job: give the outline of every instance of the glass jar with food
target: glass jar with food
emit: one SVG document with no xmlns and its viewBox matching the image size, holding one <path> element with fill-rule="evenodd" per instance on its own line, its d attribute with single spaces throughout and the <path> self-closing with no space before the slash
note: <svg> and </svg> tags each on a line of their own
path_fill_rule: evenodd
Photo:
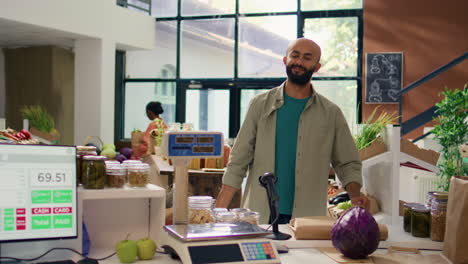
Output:
<svg viewBox="0 0 468 264">
<path fill-rule="evenodd" d="M 227 211 L 223 212 L 220 212 L 215 215 L 216 222 L 219 223 L 230 223 L 237 222 L 237 216 L 235 213 Z"/>
<path fill-rule="evenodd" d="M 241 222 L 246 222 L 251 224 L 258 225 L 260 214 L 257 212 L 253 211 L 249 211 L 247 212 L 243 212 L 239 213 L 238 217 L 238 221 Z"/>
<path fill-rule="evenodd" d="M 411 208 L 412 212 L 411 221 L 411 234 L 416 237 L 429 237 L 430 233 L 430 209 L 424 206 L 415 206 Z"/>
<path fill-rule="evenodd" d="M 94 146 L 76 146 L 76 150 L 77 154 L 76 156 L 77 172 L 77 185 L 82 184 L 82 166 L 83 156 L 97 156 L 97 151 L 96 153 L 97 148 Z"/>
<path fill-rule="evenodd" d="M 235 213 L 238 220 L 239 218 L 240 213 L 248 212 L 251 210 L 247 208 L 232 208 L 230 211 Z"/>
<path fill-rule="evenodd" d="M 104 156 L 98 156 L 89 155 L 83 156 L 82 173 L 82 184 L 85 189 L 103 189 L 106 184 L 106 177 L 105 160 L 108 158 Z"/>
<path fill-rule="evenodd" d="M 201 224 L 212 223 L 215 221 L 212 210 L 212 206 L 213 198 L 210 196 L 190 196 L 188 200 L 188 213 L 189 217 L 188 222 L 190 224 Z"/>
<path fill-rule="evenodd" d="M 127 175 L 129 186 L 134 187 L 145 187 L 148 182 L 150 168 L 148 164 L 144 163 L 139 163 L 141 164 L 133 164 L 128 166 L 127 169 Z"/>
<path fill-rule="evenodd" d="M 436 192 L 432 201 L 431 212 L 431 240 L 436 241 L 443 241 L 444 239 L 447 210 L 448 196 L 448 192 Z"/>
<path fill-rule="evenodd" d="M 121 188 L 125 185 L 126 181 L 127 170 L 126 169 L 124 165 L 120 164 L 121 163 L 117 164 L 109 163 L 111 164 L 106 164 L 107 183 L 109 187 L 120 188 Z"/>
<path fill-rule="evenodd" d="M 412 210 L 411 208 L 415 206 L 423 206 L 422 204 L 416 203 L 404 203 L 403 208 L 404 213 L 403 216 L 403 228 L 405 232 L 411 232 L 411 222 Z"/>
<path fill-rule="evenodd" d="M 213 214 L 216 220 L 216 218 L 217 214 L 225 212 L 228 212 L 228 209 L 226 208 L 214 208 L 212 209 L 213 213 Z"/>
</svg>

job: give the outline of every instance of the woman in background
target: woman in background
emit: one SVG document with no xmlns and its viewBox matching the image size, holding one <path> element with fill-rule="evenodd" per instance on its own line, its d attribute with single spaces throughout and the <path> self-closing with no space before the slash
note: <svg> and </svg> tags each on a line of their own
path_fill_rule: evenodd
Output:
<svg viewBox="0 0 468 264">
<path fill-rule="evenodd" d="M 134 150 L 134 158 L 139 159 L 146 154 L 154 154 L 154 149 L 148 150 L 149 143 L 150 137 L 153 137 L 155 141 L 155 146 L 160 146 L 161 144 L 162 138 L 167 128 L 165 121 L 160 116 L 164 111 L 160 102 L 153 101 L 146 104 L 146 112 L 147 116 L 152 122 L 149 124 L 137 149 Z"/>
</svg>

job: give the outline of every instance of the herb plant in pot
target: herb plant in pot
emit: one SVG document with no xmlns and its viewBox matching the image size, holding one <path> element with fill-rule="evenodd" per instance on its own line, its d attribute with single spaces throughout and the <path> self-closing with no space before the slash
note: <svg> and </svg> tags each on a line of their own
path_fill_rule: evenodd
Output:
<svg viewBox="0 0 468 264">
<path fill-rule="evenodd" d="M 377 155 L 386 151 L 386 147 L 380 135 L 383 130 L 387 124 L 390 124 L 397 119 L 397 115 L 393 113 L 382 112 L 374 121 L 374 117 L 379 107 L 376 107 L 371 114 L 367 120 L 359 129 L 357 135 L 354 136 L 356 146 L 359 152 L 361 160 L 365 160 L 372 157 Z"/>
<path fill-rule="evenodd" d="M 432 131 L 436 140 L 441 146 L 441 156 L 437 165 L 440 169 L 438 175 L 441 179 L 440 187 L 445 191 L 449 190 L 450 181 L 452 176 L 464 176 L 463 165 L 463 159 L 459 151 L 459 146 L 468 141 L 468 89 L 466 84 L 464 89 L 451 90 L 447 89 L 441 93 L 445 97 L 441 102 L 436 104 L 436 113 L 439 115 L 436 119 L 437 123 Z"/>
<path fill-rule="evenodd" d="M 55 124 L 54 120 L 50 114 L 48 113 L 46 109 L 39 105 L 28 105 L 30 106 L 25 106 L 20 109 L 23 119 L 28 119 L 30 124 L 30 131 L 32 134 L 47 140 L 50 141 L 57 141 L 59 137 L 59 133 L 55 128 Z"/>
</svg>

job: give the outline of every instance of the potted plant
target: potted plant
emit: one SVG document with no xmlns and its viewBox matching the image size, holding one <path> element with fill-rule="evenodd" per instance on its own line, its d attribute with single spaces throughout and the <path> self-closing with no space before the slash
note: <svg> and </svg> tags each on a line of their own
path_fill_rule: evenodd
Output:
<svg viewBox="0 0 468 264">
<path fill-rule="evenodd" d="M 30 123 L 30 132 L 34 135 L 52 142 L 53 141 L 57 141 L 59 137 L 59 133 L 55 128 L 55 123 L 52 117 L 42 106 L 38 105 L 28 105 L 30 106 L 25 106 L 20 109 L 23 119 L 28 119 Z"/>
<path fill-rule="evenodd" d="M 389 125 L 399 117 L 395 113 L 389 114 L 385 112 L 381 113 L 375 120 L 373 120 L 376 113 L 379 107 L 376 107 L 371 114 L 365 123 L 358 129 L 358 133 L 354 137 L 356 146 L 359 152 L 361 160 L 365 160 L 369 158 L 377 155 L 386 151 L 386 147 L 380 134 L 388 123 Z"/>
<path fill-rule="evenodd" d="M 466 83 L 463 90 L 450 90 L 446 89 L 440 94 L 444 96 L 444 98 L 441 102 L 436 104 L 437 109 L 436 111 L 439 115 L 439 117 L 435 119 L 437 123 L 432 131 L 435 139 L 441 146 L 441 157 L 437 165 L 440 169 L 438 176 L 441 177 L 441 182 L 439 187 L 445 191 L 449 191 L 450 180 L 452 176 L 460 176 L 464 175 L 463 168 L 463 160 L 458 147 L 468 141 L 468 91 Z"/>
</svg>

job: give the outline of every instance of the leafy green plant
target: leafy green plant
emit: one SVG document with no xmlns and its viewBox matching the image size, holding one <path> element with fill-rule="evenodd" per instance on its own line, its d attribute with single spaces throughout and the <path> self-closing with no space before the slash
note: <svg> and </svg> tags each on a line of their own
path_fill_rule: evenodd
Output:
<svg viewBox="0 0 468 264">
<path fill-rule="evenodd" d="M 28 105 L 30 106 L 25 106 L 21 108 L 20 112 L 21 112 L 23 119 L 28 119 L 30 123 L 30 125 L 34 127 L 38 130 L 42 132 L 49 133 L 53 132 L 55 128 L 55 123 L 52 117 L 42 106 L 38 105 Z"/>
<path fill-rule="evenodd" d="M 442 157 L 439 161 L 438 166 L 441 169 L 437 176 L 441 177 L 441 182 L 439 187 L 448 192 L 451 176 L 457 176 L 464 175 L 462 163 L 463 161 L 458 148 L 462 144 L 468 140 L 468 125 L 467 121 L 468 113 L 468 89 L 466 83 L 463 90 L 448 90 L 447 88 L 440 94 L 444 96 L 444 98 L 441 102 L 436 104 L 437 109 L 436 112 L 440 115 L 436 119 L 437 123 L 432 131 L 436 140 L 442 147 L 441 151 Z"/>
<path fill-rule="evenodd" d="M 373 120 L 376 113 L 379 107 L 376 107 L 371 114 L 367 120 L 362 126 L 359 130 L 357 135 L 354 136 L 356 146 L 358 150 L 364 149 L 372 144 L 377 138 L 380 133 L 385 127 L 388 123 L 389 125 L 399 117 L 394 113 L 390 114 L 386 112 L 381 113 L 375 120 Z"/>
</svg>

